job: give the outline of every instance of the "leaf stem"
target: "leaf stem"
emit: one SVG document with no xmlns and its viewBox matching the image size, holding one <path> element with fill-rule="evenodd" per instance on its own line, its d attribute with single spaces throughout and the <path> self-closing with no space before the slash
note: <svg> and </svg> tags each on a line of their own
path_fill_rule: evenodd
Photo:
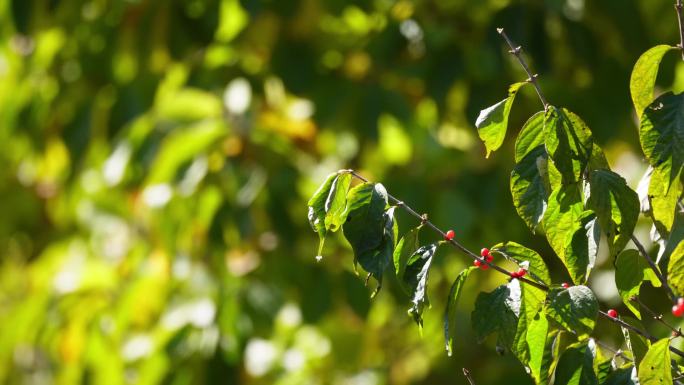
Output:
<svg viewBox="0 0 684 385">
<path fill-rule="evenodd" d="M 520 64 L 527 74 L 528 78 L 526 81 L 531 83 L 534 87 L 544 108 L 545 112 L 548 109 L 549 105 L 538 83 L 537 79 L 538 75 L 537 74 L 533 74 L 528 65 L 522 56 L 522 46 L 516 46 L 509 37 L 508 37 L 503 28 L 497 28 L 497 32 L 502 36 L 510 48 L 509 52 L 514 55 Z"/>
<path fill-rule="evenodd" d="M 682 4 L 682 0 L 676 0 L 675 4 L 674 6 L 677 14 L 679 30 L 680 38 L 680 44 L 677 46 L 681 49 L 682 60 L 684 60 L 684 36 L 683 11 L 684 5 Z"/>
<path fill-rule="evenodd" d="M 640 329 L 630 324 L 625 322 L 618 318 L 614 318 L 610 316 L 606 313 L 599 309 L 599 313 L 606 318 L 619 325 L 638 334 L 652 342 L 656 342 L 658 339 L 651 335 L 647 332 Z M 684 357 L 684 352 L 670 345 L 669 348 L 670 351 L 680 356 L 680 357 Z"/>
<path fill-rule="evenodd" d="M 636 245 L 637 249 L 647 262 L 658 278 L 662 285 L 666 290 L 670 299 L 674 304 L 676 301 L 676 297 L 670 286 L 668 285 L 667 281 L 660 271 L 660 270 L 648 253 L 643 245 L 633 234 L 631 237 L 632 242 Z"/>
</svg>

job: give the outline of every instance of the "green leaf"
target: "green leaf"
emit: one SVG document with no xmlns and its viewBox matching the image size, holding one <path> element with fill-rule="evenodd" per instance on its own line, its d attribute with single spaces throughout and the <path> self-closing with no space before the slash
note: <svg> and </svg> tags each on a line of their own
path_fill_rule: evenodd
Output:
<svg viewBox="0 0 684 385">
<path fill-rule="evenodd" d="M 650 347 L 650 341 L 631 330 L 621 326 L 621 329 L 626 343 L 627 349 L 631 352 L 634 359 L 634 363 L 638 366 L 643 359 Z M 627 323 L 642 330 L 646 330 L 640 321 L 628 316 L 621 316 L 620 318 Z"/>
<path fill-rule="evenodd" d="M 554 385 L 598 385 L 598 380 L 594 371 L 593 365 L 594 355 L 594 349 L 586 342 L 570 346 L 562 355 L 555 372 L 555 376 Z"/>
<path fill-rule="evenodd" d="M 489 157 L 490 153 L 497 150 L 502 144 L 506 135 L 509 113 L 513 102 L 518 91 L 523 86 L 528 82 L 518 82 L 510 86 L 508 97 L 496 104 L 481 111 L 476 121 L 476 126 L 478 130 L 478 135 L 484 143 L 487 150 L 487 157 Z"/>
<path fill-rule="evenodd" d="M 642 282 L 647 279 L 655 286 L 660 286 L 660 282 L 655 274 L 650 268 L 647 262 L 640 255 L 638 251 L 632 249 L 628 249 L 620 253 L 615 261 L 615 281 L 616 285 L 624 304 L 635 314 L 638 319 L 641 319 L 639 308 L 629 299 L 633 296 L 638 296 Z"/>
<path fill-rule="evenodd" d="M 564 328 L 569 331 L 576 333 L 579 339 L 587 338 L 593 330 L 598 312 L 598 302 L 591 289 L 585 286 L 578 285 L 565 289 L 555 288 L 551 289 L 548 295 L 549 306 L 547 312 L 548 316 Z"/>
<path fill-rule="evenodd" d="M 630 239 L 636 225 L 640 209 L 639 198 L 635 191 L 628 187 L 625 180 L 619 175 L 609 170 L 603 169 L 590 171 L 589 178 L 589 195 L 586 199 L 586 207 L 594 211 L 598 218 L 601 228 L 606 233 L 610 251 L 613 256 L 623 249 Z"/>
<path fill-rule="evenodd" d="M 319 234 L 320 241 L 317 255 L 321 256 L 324 243 L 327 232 L 325 224 L 326 212 L 326 208 L 325 204 L 328 198 L 333 183 L 339 173 L 331 173 L 319 187 L 308 202 L 308 219 L 313 230 Z"/>
<path fill-rule="evenodd" d="M 637 377 L 637 373 L 634 366 L 630 366 L 626 368 L 620 368 L 611 373 L 601 385 L 640 385 Z"/>
<path fill-rule="evenodd" d="M 669 92 L 658 97 L 645 109 L 641 119 L 639 132 L 641 144 L 645 154 L 650 163 L 664 176 L 670 176 L 662 179 L 665 184 L 664 191 L 669 191 L 671 183 L 678 183 L 684 164 L 684 94 L 673 94 Z"/>
<path fill-rule="evenodd" d="M 669 173 L 667 169 L 663 167 L 658 167 L 653 170 L 650 179 L 648 193 L 649 201 L 651 210 L 651 214 L 658 229 L 662 232 L 669 232 L 672 228 L 675 219 L 677 203 L 682 195 L 682 185 L 678 180 L 674 183 L 670 183 Z"/>
<path fill-rule="evenodd" d="M 387 194 L 385 189 L 381 184 L 363 183 L 351 189 L 347 197 L 346 223 L 342 226 L 344 235 L 351 245 L 355 256 L 354 264 L 358 263 L 381 284 L 382 274 L 393 253 L 393 241 L 389 242 L 393 230 L 387 230 L 387 225 L 394 226 L 393 218 L 384 212 L 387 205 Z"/>
<path fill-rule="evenodd" d="M 497 252 L 501 254 L 506 258 L 514 261 L 519 265 L 527 269 L 529 273 L 533 278 L 546 284 L 546 285 L 550 285 L 551 281 L 548 269 L 543 259 L 537 252 L 515 242 L 507 241 L 507 242 L 496 244 L 489 249 L 493 252 Z"/>
<path fill-rule="evenodd" d="M 654 95 L 654 87 L 660 63 L 665 53 L 671 50 L 675 50 L 678 48 L 667 45 L 658 45 L 648 50 L 641 55 L 635 64 L 631 74 L 630 83 L 630 90 L 633 103 L 638 117 L 641 117 L 643 110 L 653 101 Z"/>
<path fill-rule="evenodd" d="M 680 242 L 670 256 L 668 264 L 668 274 L 667 276 L 669 284 L 677 296 L 684 296 L 684 242 Z"/>
<path fill-rule="evenodd" d="M 438 243 L 434 243 L 419 248 L 409 259 L 402 278 L 403 283 L 410 291 L 412 298 L 412 306 L 409 310 L 409 314 L 413 316 L 415 322 L 422 328 L 422 314 L 425 306 L 429 306 L 429 300 L 427 296 L 427 286 L 429 271 L 433 257 L 438 247 Z"/>
<path fill-rule="evenodd" d="M 341 172 L 334 180 L 331 186 L 329 194 L 325 202 L 325 227 L 327 231 L 336 232 L 346 220 L 346 197 L 351 183 L 352 175 L 347 172 Z"/>
<path fill-rule="evenodd" d="M 547 181 L 548 177 L 548 158 L 544 146 L 540 146 L 530 151 L 514 168 L 511 174 L 510 185 L 514 205 L 519 215 L 525 222 L 533 232 L 542 220 L 547 204 L 547 200 L 550 193 L 550 187 Z"/>
<path fill-rule="evenodd" d="M 568 233 L 565 245 L 564 257 L 564 261 L 575 284 L 584 284 L 588 278 L 590 273 L 594 266 L 598 253 L 600 237 L 600 227 L 595 215 L 592 211 L 584 211 L 576 220 L 574 229 Z"/>
<path fill-rule="evenodd" d="M 529 331 L 529 325 L 537 318 L 545 300 L 545 293 L 544 291 L 530 285 L 521 285 L 518 280 L 512 280 L 509 286 L 518 285 L 521 294 L 520 301 L 520 309 L 518 315 L 518 320 L 516 334 L 511 349 L 514 354 L 523 365 L 528 365 L 530 358 L 530 349 L 527 340 L 527 334 Z"/>
<path fill-rule="evenodd" d="M 518 164 L 525 156 L 538 147 L 544 145 L 544 118 L 545 116 L 544 111 L 540 111 L 531 116 L 523 126 L 515 142 L 515 160 Z"/>
<path fill-rule="evenodd" d="M 565 183 L 569 183 L 579 181 L 582 173 L 590 159 L 593 142 L 591 132 L 584 122 L 575 114 L 565 109 L 561 109 L 551 106 L 546 112 L 544 124 L 544 133 L 546 149 L 555 166 L 561 174 Z"/>
<path fill-rule="evenodd" d="M 671 368 L 670 352 L 669 348 L 670 342 L 670 338 L 664 338 L 651 345 L 644 358 L 639 365 L 638 372 L 639 381 L 641 385 L 672 385 L 673 383 Z"/>
<path fill-rule="evenodd" d="M 586 278 L 589 262 L 588 258 L 581 259 L 577 259 L 577 255 L 566 256 L 566 252 L 573 249 L 567 246 L 571 246 L 576 233 L 582 231 L 580 218 L 586 216 L 583 206 L 579 190 L 575 184 L 564 186 L 560 186 L 551 193 L 548 202 L 548 206 L 544 214 L 542 222 L 549 243 L 564 264 L 568 270 L 574 283 L 583 283 Z M 587 254 L 588 252 L 588 240 L 587 242 Z M 574 247 L 577 247 L 576 240 Z"/>
<path fill-rule="evenodd" d="M 457 314 L 456 309 L 463 287 L 471 271 L 475 269 L 475 268 L 471 266 L 463 270 L 456 278 L 451 287 L 444 316 L 444 332 L 446 349 L 448 356 L 452 355 L 456 326 L 456 318 Z"/>
<path fill-rule="evenodd" d="M 403 277 L 405 269 L 410 257 L 415 253 L 419 246 L 419 233 L 422 225 L 410 230 L 402 237 L 393 253 L 393 259 L 395 268 L 396 276 L 401 279 Z"/>
<path fill-rule="evenodd" d="M 557 331 L 549 330 L 549 325 L 544 308 L 542 308 L 528 324 L 526 337 L 529 353 L 528 367 L 532 377 L 537 384 L 544 384 L 548 382 L 549 372 L 552 364 L 553 358 L 552 354 L 554 341 Z"/>
<path fill-rule="evenodd" d="M 504 342 L 505 346 L 510 346 L 515 338 L 517 326 L 517 319 L 520 309 L 520 288 L 519 284 L 513 285 L 500 285 L 493 291 L 488 293 L 484 292 L 479 293 L 476 300 L 474 309 L 471 315 L 471 322 L 477 338 L 481 343 L 489 335 L 495 332 L 499 333 L 499 340 Z M 518 280 L 512 280 L 511 282 L 518 282 Z"/>
</svg>

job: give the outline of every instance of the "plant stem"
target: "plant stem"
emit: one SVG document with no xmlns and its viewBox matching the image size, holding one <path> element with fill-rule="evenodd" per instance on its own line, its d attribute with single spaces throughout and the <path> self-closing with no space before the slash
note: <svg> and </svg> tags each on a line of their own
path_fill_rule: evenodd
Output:
<svg viewBox="0 0 684 385">
<path fill-rule="evenodd" d="M 684 5 L 682 4 L 682 0 L 676 0 L 675 5 L 675 9 L 677 14 L 678 22 L 680 37 L 680 42 L 679 47 L 681 51 L 682 59 L 684 61 L 684 36 L 683 11 Z"/>
<path fill-rule="evenodd" d="M 465 368 L 463 368 L 463 373 L 466 378 L 468 381 L 470 385 L 475 385 L 474 381 L 471 376 L 470 373 L 470 371 Z"/>
<path fill-rule="evenodd" d="M 636 246 L 641 255 L 642 255 L 656 275 L 664 288 L 665 288 L 670 299 L 674 304 L 676 301 L 676 297 L 670 286 L 668 285 L 667 281 L 660 271 L 658 267 L 649 255 L 645 248 L 636 237 L 632 234 L 631 239 Z"/>
<path fill-rule="evenodd" d="M 526 62 L 522 56 L 522 46 L 515 46 L 514 44 L 505 32 L 503 28 L 497 28 L 497 32 L 502 36 L 510 48 L 509 52 L 514 55 L 527 74 L 528 76 L 527 82 L 530 82 L 534 87 L 545 110 L 547 110 L 549 105 L 538 83 L 537 78 L 538 74 L 533 74 Z"/>
<path fill-rule="evenodd" d="M 423 224 L 426 225 L 437 233 L 444 239 L 446 234 L 429 220 L 427 214 L 420 215 L 413 209 L 402 201 L 387 193 L 388 199 L 417 219 Z M 458 241 L 451 239 L 449 243 L 464 254 L 472 258 L 490 266 L 495 270 L 509 277 L 511 276 L 511 272 L 493 263 L 487 262 L 486 259 L 482 258 L 459 243 Z M 658 340 L 647 332 L 637 328 L 617 318 L 613 318 L 603 311 L 599 310 L 599 314 L 608 319 L 654 342 Z M 533 281 L 524 277 L 518 278 L 520 282 L 528 284 L 544 291 L 549 291 L 550 289 L 547 285 Z M 353 170 L 349 169 L 341 171 L 347 172 L 356 178 L 366 183 L 371 183 L 370 181 Z M 671 346 L 670 351 L 684 358 L 684 352 Z"/>
<path fill-rule="evenodd" d="M 681 331 L 673 326 L 663 319 L 663 314 L 658 314 L 651 309 L 644 303 L 640 300 L 638 296 L 634 296 L 629 300 L 639 303 L 642 308 L 653 317 L 653 319 L 659 322 L 668 328 L 673 332 L 673 336 L 678 337 L 682 335 Z"/>
</svg>

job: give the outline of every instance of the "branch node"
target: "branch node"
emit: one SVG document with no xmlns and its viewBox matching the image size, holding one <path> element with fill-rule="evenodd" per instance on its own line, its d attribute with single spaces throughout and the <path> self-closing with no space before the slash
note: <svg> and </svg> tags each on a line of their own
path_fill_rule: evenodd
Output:
<svg viewBox="0 0 684 385">
<path fill-rule="evenodd" d="M 428 215 L 429 214 L 425 213 L 421 215 L 421 224 L 425 224 L 429 221 L 428 216 Z"/>
</svg>

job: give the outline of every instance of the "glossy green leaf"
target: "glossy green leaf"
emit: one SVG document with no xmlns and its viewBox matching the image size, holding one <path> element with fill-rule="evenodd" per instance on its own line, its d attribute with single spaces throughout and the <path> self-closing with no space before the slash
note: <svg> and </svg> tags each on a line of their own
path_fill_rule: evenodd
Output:
<svg viewBox="0 0 684 385">
<path fill-rule="evenodd" d="M 554 385 L 598 385 L 598 380 L 594 371 L 593 363 L 594 357 L 594 350 L 585 342 L 568 347 L 562 355 L 556 368 L 555 375 Z"/>
<path fill-rule="evenodd" d="M 479 293 L 475 302 L 475 306 L 471 316 L 472 326 L 478 340 L 482 341 L 489 335 L 495 332 L 499 333 L 499 339 L 505 345 L 510 347 L 515 337 L 517 326 L 517 319 L 520 309 L 520 287 L 518 283 L 517 285 L 502 285 L 491 292 L 483 292 Z"/>
<path fill-rule="evenodd" d="M 352 176 L 349 172 L 341 172 L 334 180 L 331 186 L 329 194 L 325 202 L 325 227 L 327 231 L 336 232 L 346 220 L 346 197 L 350 187 Z"/>
<path fill-rule="evenodd" d="M 550 290 L 548 297 L 549 303 L 547 311 L 548 316 L 564 328 L 577 334 L 580 339 L 587 338 L 594 328 L 599 309 L 597 300 L 591 289 L 585 286 L 578 285 L 565 289 L 555 288 Z"/>
<path fill-rule="evenodd" d="M 419 233 L 422 226 L 418 226 L 408 231 L 399 241 L 393 255 L 393 259 L 395 268 L 396 276 L 400 278 L 403 277 L 405 269 L 410 257 L 412 256 L 419 247 Z"/>
<path fill-rule="evenodd" d="M 351 189 L 347 197 L 347 219 L 343 227 L 344 235 L 351 245 L 354 253 L 354 263 L 358 263 L 380 283 L 382 279 L 382 274 L 393 253 L 393 244 L 388 241 L 391 231 L 386 230 L 386 225 L 390 222 L 385 210 L 387 203 L 387 194 L 385 189 L 381 184 L 363 183 Z M 391 224 L 394 225 L 392 217 Z"/>
<path fill-rule="evenodd" d="M 419 248 L 409 259 L 402 278 L 403 283 L 409 290 L 411 294 L 412 307 L 409 309 L 409 313 L 417 324 L 422 327 L 422 314 L 425 306 L 429 306 L 429 300 L 427 296 L 427 287 L 429 272 L 433 257 L 438 247 L 438 243 L 434 243 Z"/>
<path fill-rule="evenodd" d="M 545 300 L 545 293 L 544 291 L 530 285 L 521 285 L 519 280 L 512 280 L 508 286 L 518 285 L 520 292 L 520 309 L 518 315 L 518 322 L 515 337 L 512 345 L 510 348 L 513 353 L 523 365 L 528 365 L 530 358 L 530 348 L 527 339 L 527 335 L 529 332 L 529 326 L 534 322 L 535 318 L 539 318 L 539 313 Z"/>
<path fill-rule="evenodd" d="M 564 183 L 568 183 L 579 181 L 584 170 L 590 159 L 593 142 L 591 132 L 584 122 L 575 114 L 565 109 L 561 109 L 554 107 L 550 107 L 546 113 L 544 124 L 544 133 L 546 149 L 555 166 L 562 176 Z"/>
<path fill-rule="evenodd" d="M 550 286 L 551 281 L 548 269 L 545 262 L 537 252 L 515 242 L 508 241 L 506 242 L 497 244 L 491 247 L 490 250 L 501 254 L 506 258 L 515 261 L 518 265 L 527 269 L 529 273 L 533 278 Z"/>
<path fill-rule="evenodd" d="M 484 143 L 487 150 L 487 158 L 492 151 L 496 151 L 502 144 L 506 134 L 508 122 L 508 118 L 512 104 L 518 91 L 523 86 L 528 82 L 518 82 L 510 86 L 508 97 L 500 102 L 481 111 L 476 121 L 476 126 L 478 130 L 478 135 Z"/>
<path fill-rule="evenodd" d="M 586 200 L 586 207 L 594 211 L 598 218 L 602 231 L 606 233 L 611 256 L 617 255 L 629 241 L 635 227 L 639 215 L 640 207 L 638 196 L 627 184 L 621 176 L 607 169 L 598 169 L 590 172 L 589 177 L 589 194 Z"/>
<path fill-rule="evenodd" d="M 544 146 L 540 146 L 530 151 L 514 168 L 511 174 L 510 185 L 513 203 L 519 215 L 525 222 L 533 232 L 541 221 L 547 206 L 547 200 L 550 193 L 550 187 L 548 181 L 548 158 Z"/>
<path fill-rule="evenodd" d="M 662 180 L 665 184 L 664 191 L 668 191 L 671 184 L 678 183 L 684 164 L 684 94 L 673 94 L 669 92 L 658 97 L 645 109 L 641 119 L 639 132 L 642 148 L 648 160 L 655 169 L 660 171 L 663 177 L 670 176 Z"/>
<path fill-rule="evenodd" d="M 450 290 L 444 315 L 444 327 L 445 343 L 447 354 L 451 357 L 453 350 L 454 339 L 456 335 L 456 331 L 457 305 L 461 295 L 461 292 L 470 273 L 475 268 L 471 266 L 463 270 L 457 277 L 453 283 Z"/>
<path fill-rule="evenodd" d="M 620 253 L 615 261 L 615 281 L 616 285 L 624 304 L 635 314 L 637 318 L 641 319 L 639 308 L 630 298 L 639 295 L 641 284 L 646 280 L 650 280 L 654 286 L 660 286 L 660 282 L 655 274 L 637 250 L 629 249 Z"/>
<path fill-rule="evenodd" d="M 318 256 L 321 256 L 324 243 L 327 232 L 325 224 L 326 212 L 326 202 L 330 193 L 331 188 L 334 181 L 337 177 L 339 173 L 331 173 L 319 187 L 308 202 L 308 219 L 313 230 L 319 234 L 320 242 L 319 240 Z"/>
<path fill-rule="evenodd" d="M 638 368 L 638 377 L 641 385 L 673 385 L 671 366 L 670 353 L 669 347 L 670 343 L 670 338 L 664 338 L 652 344 Z"/>
<path fill-rule="evenodd" d="M 525 156 L 538 147 L 544 145 L 544 110 L 536 113 L 526 121 L 516 139 L 515 146 L 515 160 L 518 164 Z"/>
<path fill-rule="evenodd" d="M 665 53 L 671 50 L 676 50 L 676 47 L 665 45 L 658 45 L 648 50 L 641 55 L 635 64 L 631 74 L 630 83 L 630 90 L 633 103 L 638 116 L 640 117 L 645 108 L 654 100 L 654 87 L 660 63 Z"/>
<path fill-rule="evenodd" d="M 583 283 L 586 277 L 588 264 L 588 259 L 579 260 L 574 256 L 566 256 L 568 245 L 572 245 L 573 238 L 578 231 L 582 231 L 581 226 L 580 218 L 585 215 L 580 192 L 576 185 L 573 184 L 565 186 L 561 186 L 553 191 L 549 197 L 548 206 L 544 214 L 542 222 L 549 243 L 566 267 L 572 278 L 574 283 Z"/>
<path fill-rule="evenodd" d="M 680 242 L 670 256 L 668 264 L 668 283 L 678 296 L 684 296 L 684 242 Z"/>
<path fill-rule="evenodd" d="M 659 230 L 665 233 L 671 230 L 675 219 L 677 203 L 682 198 L 682 183 L 678 181 L 674 181 L 674 183 L 670 183 L 670 177 L 669 172 L 666 167 L 657 167 L 652 172 L 649 183 L 648 194 L 651 211 L 655 223 Z"/>
</svg>

